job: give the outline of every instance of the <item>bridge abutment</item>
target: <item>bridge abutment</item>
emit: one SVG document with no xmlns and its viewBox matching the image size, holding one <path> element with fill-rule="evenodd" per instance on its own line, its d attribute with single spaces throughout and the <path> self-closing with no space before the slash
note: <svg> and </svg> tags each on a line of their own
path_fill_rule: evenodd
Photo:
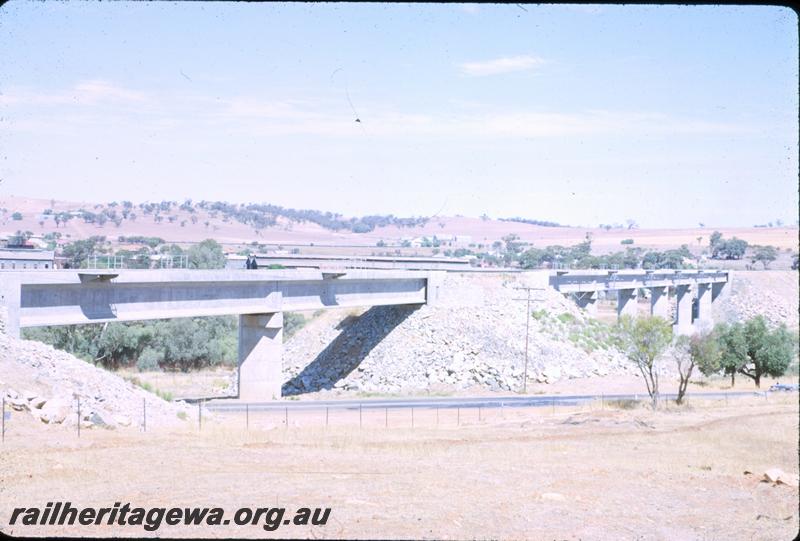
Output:
<svg viewBox="0 0 800 541">
<path fill-rule="evenodd" d="M 238 353 L 239 375 L 238 382 L 239 398 L 248 401 L 267 401 L 280 398 L 282 382 L 283 316 L 282 312 L 260 314 L 239 315 Z"/>
</svg>

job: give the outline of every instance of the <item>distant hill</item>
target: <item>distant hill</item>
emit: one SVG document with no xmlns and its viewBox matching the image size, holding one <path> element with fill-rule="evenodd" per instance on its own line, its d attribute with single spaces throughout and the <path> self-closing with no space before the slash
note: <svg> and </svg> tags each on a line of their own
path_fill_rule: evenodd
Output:
<svg viewBox="0 0 800 541">
<path fill-rule="evenodd" d="M 223 202 L 187 201 L 132 203 L 71 202 L 7 196 L 0 199 L 0 236 L 5 237 L 19 231 L 30 231 L 35 237 L 58 233 L 62 242 L 102 235 L 113 241 L 120 237 L 157 237 L 169 242 L 192 243 L 211 237 L 226 245 L 277 244 L 375 248 L 379 242 L 389 247 L 399 246 L 405 240 L 436 237 L 447 242 L 488 246 L 510 234 L 518 235 L 521 241 L 540 247 L 557 244 L 567 246 L 582 242 L 588 233 L 592 237 L 594 251 L 598 253 L 613 252 L 624 248 L 622 241 L 633 240 L 632 246 L 659 249 L 674 248 L 686 243 L 691 249 L 707 246 L 712 232 L 719 229 L 726 237 L 736 236 L 751 244 L 772 245 L 784 250 L 797 250 L 798 227 L 647 229 L 567 227 L 533 218 L 492 219 L 487 217 L 411 217 L 379 216 L 347 217 L 331 212 L 292 209 L 266 204 L 237 205 Z"/>
</svg>

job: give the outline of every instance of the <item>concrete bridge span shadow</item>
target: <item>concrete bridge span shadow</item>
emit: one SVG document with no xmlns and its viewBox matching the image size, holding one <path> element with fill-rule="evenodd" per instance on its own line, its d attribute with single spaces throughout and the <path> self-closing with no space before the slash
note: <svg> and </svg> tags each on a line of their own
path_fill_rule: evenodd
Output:
<svg viewBox="0 0 800 541">
<path fill-rule="evenodd" d="M 337 382 L 345 378 L 356 369 L 381 341 L 418 309 L 420 305 L 392 305 L 388 306 L 374 306 L 359 316 L 348 316 L 337 325 L 337 329 L 341 329 L 341 333 L 298 374 L 282 385 L 282 396 L 292 396 L 332 389 Z"/>
</svg>

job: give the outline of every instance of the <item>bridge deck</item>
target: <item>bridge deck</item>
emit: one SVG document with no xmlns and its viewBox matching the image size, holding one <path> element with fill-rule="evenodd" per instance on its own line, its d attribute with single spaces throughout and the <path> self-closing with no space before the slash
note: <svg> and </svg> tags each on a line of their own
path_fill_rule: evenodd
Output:
<svg viewBox="0 0 800 541">
<path fill-rule="evenodd" d="M 19 327 L 37 326 L 237 314 L 253 314 L 327 308 L 426 303 L 428 273 L 408 271 L 348 271 L 344 273 L 327 274 L 317 270 L 266 270 L 144 270 L 19 272 L 3 273 L 2 299 L 9 309 L 10 327 L 16 321 Z"/>
</svg>

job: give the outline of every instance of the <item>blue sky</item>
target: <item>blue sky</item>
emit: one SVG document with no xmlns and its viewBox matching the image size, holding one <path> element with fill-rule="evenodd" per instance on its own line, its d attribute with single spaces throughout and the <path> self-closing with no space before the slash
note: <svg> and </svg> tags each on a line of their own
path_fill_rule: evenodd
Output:
<svg viewBox="0 0 800 541">
<path fill-rule="evenodd" d="M 643 226 L 750 225 L 779 219 L 795 224 L 798 204 L 798 42 L 796 13 L 781 7 L 610 6 L 317 4 L 12 2 L 0 6 L 0 194 L 88 201 L 191 199 L 266 202 L 354 214 L 523 216 L 585 226 L 635 219 Z"/>
</svg>

